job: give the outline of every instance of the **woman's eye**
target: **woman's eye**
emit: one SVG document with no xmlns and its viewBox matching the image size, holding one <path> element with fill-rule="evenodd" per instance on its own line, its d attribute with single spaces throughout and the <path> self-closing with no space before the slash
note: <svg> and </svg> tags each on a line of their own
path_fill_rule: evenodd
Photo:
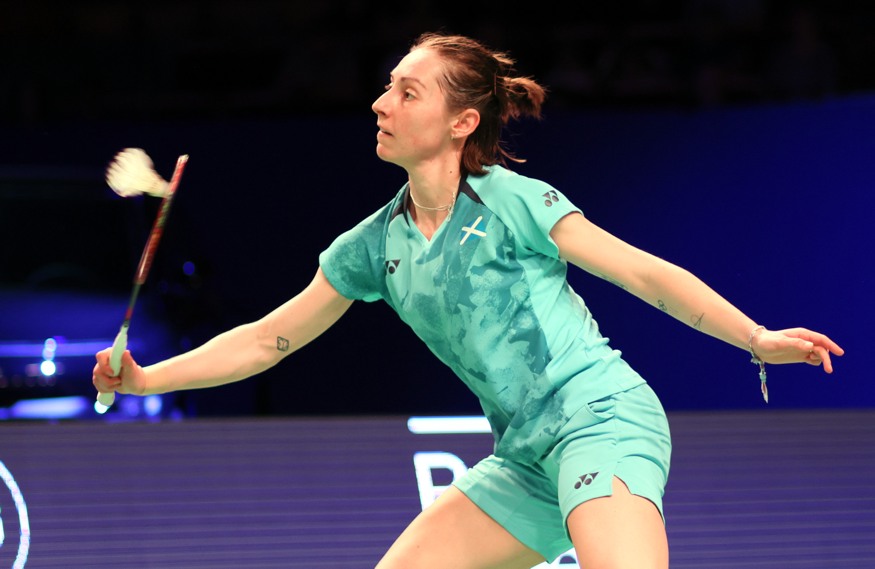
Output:
<svg viewBox="0 0 875 569">
<path fill-rule="evenodd" d="M 405 100 L 411 100 L 416 98 L 414 93 L 410 91 L 405 91 L 402 95 Z M 394 86 L 394 82 L 388 82 L 384 87 L 384 91 L 390 91 Z"/>
</svg>

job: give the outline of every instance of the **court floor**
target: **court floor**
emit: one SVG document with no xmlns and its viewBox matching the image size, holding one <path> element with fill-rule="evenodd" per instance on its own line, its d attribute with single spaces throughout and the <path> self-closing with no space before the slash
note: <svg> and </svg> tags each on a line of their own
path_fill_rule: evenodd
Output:
<svg viewBox="0 0 875 569">
<path fill-rule="evenodd" d="M 451 482 L 456 473 L 490 451 L 489 435 L 474 429 L 447 434 L 412 432 L 407 417 L 207 419 L 110 424 L 98 422 L 0 422 L 0 567 L 55 568 L 230 568 L 329 567 L 337 569 L 372 567 L 427 497 Z M 759 411 L 669 413 L 674 439 L 673 465 L 665 502 L 673 569 L 710 569 L 871 569 L 875 564 L 875 410 Z M 567 569 L 577 566 L 570 557 L 553 565 Z"/>
</svg>

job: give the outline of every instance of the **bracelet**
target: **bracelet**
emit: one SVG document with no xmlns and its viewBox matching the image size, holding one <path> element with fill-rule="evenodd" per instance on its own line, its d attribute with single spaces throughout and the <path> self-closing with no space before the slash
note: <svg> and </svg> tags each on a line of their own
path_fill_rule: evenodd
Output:
<svg viewBox="0 0 875 569">
<path fill-rule="evenodd" d="M 759 376 L 761 383 L 761 392 L 766 403 L 768 403 L 768 391 L 766 382 L 767 378 L 764 361 L 757 355 L 753 348 L 752 343 L 755 336 L 767 328 L 765 326 L 759 325 L 754 328 L 750 333 L 748 341 L 749 350 L 752 357 L 751 362 L 759 366 Z"/>
</svg>

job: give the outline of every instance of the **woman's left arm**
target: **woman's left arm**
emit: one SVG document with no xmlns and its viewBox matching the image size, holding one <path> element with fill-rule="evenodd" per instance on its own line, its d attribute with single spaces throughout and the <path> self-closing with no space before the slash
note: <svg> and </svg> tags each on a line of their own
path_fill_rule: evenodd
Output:
<svg viewBox="0 0 875 569">
<path fill-rule="evenodd" d="M 843 350 L 825 335 L 802 328 L 796 328 L 774 331 L 759 328 L 756 322 L 735 307 L 689 271 L 628 244 L 595 225 L 580 214 L 568 214 L 556 224 L 550 234 L 557 246 L 561 257 L 577 266 L 618 286 L 684 323 L 696 329 L 747 351 L 752 347 L 758 357 L 769 364 L 804 362 L 814 365 L 822 365 L 828 374 L 833 371 L 830 355 L 843 355 Z"/>
</svg>

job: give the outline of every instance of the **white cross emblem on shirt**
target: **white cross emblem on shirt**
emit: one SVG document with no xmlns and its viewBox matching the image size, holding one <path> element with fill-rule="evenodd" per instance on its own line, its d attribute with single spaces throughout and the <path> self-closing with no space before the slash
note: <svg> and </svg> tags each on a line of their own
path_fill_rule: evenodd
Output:
<svg viewBox="0 0 875 569">
<path fill-rule="evenodd" d="M 481 237 L 485 237 L 486 233 L 477 229 L 477 227 L 484 217 L 481 215 L 472 223 L 470 227 L 463 227 L 462 229 L 465 233 L 460 242 L 460 245 L 463 245 L 472 234 Z"/>
</svg>

